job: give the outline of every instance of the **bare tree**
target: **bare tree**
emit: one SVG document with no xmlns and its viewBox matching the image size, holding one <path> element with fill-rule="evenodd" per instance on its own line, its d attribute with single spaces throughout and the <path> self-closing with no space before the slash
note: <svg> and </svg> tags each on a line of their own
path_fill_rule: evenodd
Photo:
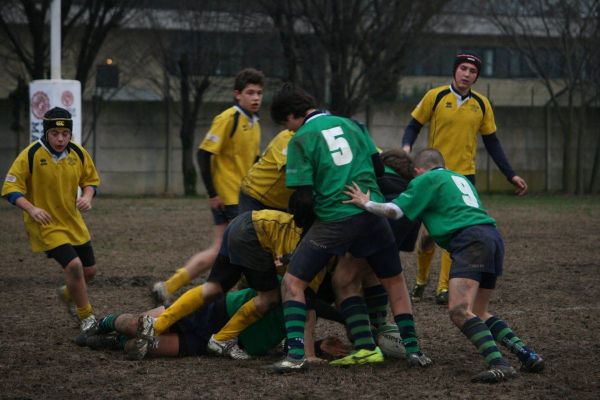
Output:
<svg viewBox="0 0 600 400">
<path fill-rule="evenodd" d="M 49 11 L 52 0 L 4 0 L 0 5 L 0 53 L 7 62 L 5 66 L 10 74 L 15 78 L 16 86 L 10 97 L 14 108 L 23 108 L 23 113 L 13 113 L 18 117 L 27 115 L 28 101 L 27 86 L 21 83 L 32 80 L 49 78 L 49 36 L 48 31 Z M 71 56 L 76 59 L 73 78 L 81 82 L 83 92 L 85 88 L 98 54 L 110 32 L 125 23 L 127 19 L 133 15 L 134 5 L 140 5 L 143 0 L 86 0 L 82 1 L 62 0 L 61 8 L 62 53 L 67 57 Z M 12 125 L 21 126 L 21 121 L 14 121 Z"/>
<path fill-rule="evenodd" d="M 201 1 L 188 0 L 178 2 L 167 10 L 149 10 L 147 17 L 153 29 L 156 46 L 156 59 L 163 70 L 158 80 L 154 79 L 155 84 L 163 94 L 166 106 L 176 114 L 180 121 L 179 135 L 182 147 L 182 166 L 184 195 L 197 195 L 197 174 L 194 161 L 196 147 L 195 136 L 199 114 L 207 91 L 218 79 L 218 75 L 229 75 L 228 54 L 234 53 L 234 49 L 225 43 L 227 38 L 232 38 L 227 32 L 235 29 L 239 22 L 232 14 L 232 10 L 216 1 Z M 165 25 L 177 28 L 165 31 Z M 235 2 L 229 2 L 232 9 Z"/>
<path fill-rule="evenodd" d="M 559 121 L 563 134 L 562 177 L 563 189 L 568 192 L 580 194 L 592 188 L 597 178 L 597 162 L 589 185 L 584 185 L 583 163 L 583 136 L 585 127 L 587 106 L 598 96 L 597 87 L 593 78 L 593 70 L 598 59 L 600 35 L 598 18 L 600 0 L 512 0 L 514 1 L 492 2 L 490 8 L 492 21 L 509 39 L 513 50 L 519 53 L 527 62 L 530 68 L 543 83 L 549 95 L 551 104 Z M 600 155 L 598 148 L 595 155 Z"/>
<path fill-rule="evenodd" d="M 327 90 L 325 97 L 331 111 L 337 114 L 352 116 L 367 99 L 387 99 L 395 97 L 397 83 L 404 67 L 403 62 L 410 47 L 423 31 L 432 16 L 439 12 L 447 0 L 410 1 L 358 0 L 260 0 L 260 4 L 273 21 L 274 28 L 279 31 L 290 72 L 290 79 L 301 79 L 295 70 L 312 71 L 311 77 L 319 77 L 318 71 L 313 70 L 322 66 L 315 57 L 322 56 L 326 70 L 324 76 Z M 312 84 L 319 85 L 314 78 Z"/>
</svg>

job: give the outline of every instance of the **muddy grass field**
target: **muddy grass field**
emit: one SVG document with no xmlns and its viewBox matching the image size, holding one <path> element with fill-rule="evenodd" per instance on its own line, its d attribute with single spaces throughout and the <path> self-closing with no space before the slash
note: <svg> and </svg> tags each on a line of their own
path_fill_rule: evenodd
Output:
<svg viewBox="0 0 600 400">
<path fill-rule="evenodd" d="M 547 369 L 540 375 L 522 374 L 515 380 L 495 386 L 469 383 L 470 375 L 485 368 L 475 349 L 451 323 L 444 308 L 433 303 L 437 275 L 438 255 L 424 303 L 415 304 L 415 314 L 422 347 L 436 364 L 429 370 L 409 370 L 402 361 L 390 360 L 381 365 L 340 369 L 324 366 L 315 367 L 305 374 L 280 376 L 267 374 L 259 367 L 279 359 L 271 356 L 242 362 L 210 357 L 126 361 L 119 352 L 97 351 L 78 347 L 71 342 L 78 330 L 55 297 L 54 290 L 62 281 L 62 272 L 57 263 L 40 254 L 31 254 L 19 212 L 4 201 L 0 205 L 0 399 L 134 399 L 254 398 L 319 399 L 448 399 L 452 398 L 545 399 L 597 399 L 600 391 L 600 197 L 541 197 L 483 196 L 486 207 L 497 220 L 506 242 L 505 271 L 491 309 L 506 319 L 518 335 L 547 359 Z M 212 233 L 211 219 L 204 199 L 98 198 L 85 218 L 93 236 L 99 272 L 89 291 L 97 316 L 116 311 L 139 312 L 152 307 L 148 289 L 154 281 L 165 278 L 193 254 L 209 244 Z M 415 267 L 414 254 L 401 254 L 409 284 L 414 284 Z M 319 322 L 318 332 L 343 334 L 339 326 Z M 518 367 L 517 358 L 507 355 L 513 366 Z"/>
</svg>

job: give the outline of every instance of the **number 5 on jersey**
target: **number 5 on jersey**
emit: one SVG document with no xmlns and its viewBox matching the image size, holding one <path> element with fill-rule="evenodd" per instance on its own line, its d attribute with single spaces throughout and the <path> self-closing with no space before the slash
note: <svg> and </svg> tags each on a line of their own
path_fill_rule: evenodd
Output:
<svg viewBox="0 0 600 400">
<path fill-rule="evenodd" d="M 321 132 L 325 139 L 329 148 L 331 156 L 336 166 L 341 166 L 346 165 L 352 161 L 353 155 L 348 142 L 345 138 L 341 137 L 344 133 L 340 126 L 324 130 Z"/>
</svg>

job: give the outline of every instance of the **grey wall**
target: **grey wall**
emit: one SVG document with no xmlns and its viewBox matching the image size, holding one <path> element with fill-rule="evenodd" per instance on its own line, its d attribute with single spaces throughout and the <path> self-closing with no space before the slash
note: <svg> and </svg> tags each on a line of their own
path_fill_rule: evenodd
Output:
<svg viewBox="0 0 600 400">
<path fill-rule="evenodd" d="M 92 155 L 96 149 L 95 160 L 102 179 L 101 193 L 120 195 L 133 195 L 182 194 L 181 157 L 178 116 L 171 112 L 168 128 L 164 104 L 159 102 L 111 102 L 103 106 L 97 125 L 97 141 L 94 147 L 91 136 L 84 145 Z M 548 148 L 546 144 L 546 113 L 543 107 L 495 107 L 498 134 L 509 160 L 518 174 L 528 181 L 532 191 L 561 190 L 562 166 L 562 135 L 557 121 L 553 119 L 550 128 Z M 377 144 L 383 148 L 398 146 L 412 106 L 394 104 L 372 107 L 368 114 L 370 130 Z M 4 176 L 17 153 L 17 145 L 24 147 L 27 141 L 26 133 L 19 138 L 9 129 L 10 111 L 8 101 L 0 101 L 0 176 Z M 506 191 L 512 188 L 487 155 L 480 140 L 477 161 L 477 186 L 480 191 Z M 585 179 L 589 179 L 593 158 L 593 150 L 598 139 L 599 112 L 590 112 L 589 126 L 594 127 L 586 133 L 584 143 L 588 143 L 583 156 Z M 195 143 L 200 143 L 214 116 L 229 104 L 207 104 L 203 109 L 199 120 Z M 262 112 L 263 146 L 280 130 L 269 120 L 267 103 Z M 85 103 L 84 130 L 89 131 L 91 105 Z M 170 167 L 171 172 L 167 178 L 167 132 L 171 138 Z M 415 148 L 426 147 L 426 127 L 417 140 Z M 204 194 L 204 188 L 199 177 L 197 186 L 199 193 Z M 367 120 L 366 114 L 358 115 L 357 119 Z"/>
</svg>

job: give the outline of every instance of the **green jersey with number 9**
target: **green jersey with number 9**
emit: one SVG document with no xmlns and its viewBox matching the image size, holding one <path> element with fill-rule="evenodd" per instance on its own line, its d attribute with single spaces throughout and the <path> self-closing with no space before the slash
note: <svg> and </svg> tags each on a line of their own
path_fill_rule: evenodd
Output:
<svg viewBox="0 0 600 400">
<path fill-rule="evenodd" d="M 286 172 L 286 186 L 290 188 L 309 185 L 313 187 L 315 199 L 315 213 L 321 221 L 336 221 L 365 211 L 351 204 L 343 204 L 342 200 L 347 200 L 348 196 L 343 193 L 346 185 L 356 182 L 363 191 L 370 190 L 373 201 L 384 201 L 378 188 L 371 156 L 378 152 L 366 130 L 350 119 L 319 113 L 309 117 L 288 144 L 288 154 Z"/>
<path fill-rule="evenodd" d="M 476 225 L 485 224 L 491 224 L 495 226 L 496 221 L 488 215 L 482 204 L 475 188 L 464 176 L 443 168 L 439 168 L 428 171 L 412 180 L 407 189 L 398 197 L 392 201 L 399 206 L 407 217 L 412 220 L 421 217 L 424 224 L 435 241 L 440 247 L 447 249 L 452 236 L 457 230 Z"/>
</svg>

